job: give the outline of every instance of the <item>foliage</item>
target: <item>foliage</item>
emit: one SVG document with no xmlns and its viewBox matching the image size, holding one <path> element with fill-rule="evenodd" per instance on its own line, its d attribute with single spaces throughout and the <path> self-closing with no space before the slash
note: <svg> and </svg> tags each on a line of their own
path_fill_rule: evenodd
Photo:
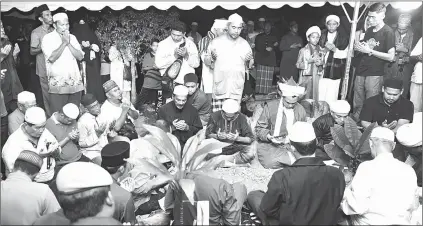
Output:
<svg viewBox="0 0 423 226">
<path fill-rule="evenodd" d="M 179 20 L 179 14 L 175 11 L 161 11 L 153 9 L 149 9 L 142 11 L 137 11 L 131 9 L 118 12 L 106 11 L 94 22 L 97 28 L 96 33 L 102 45 L 102 57 L 106 56 L 111 46 L 116 45 L 118 49 L 125 53 L 127 48 L 133 54 L 139 63 L 142 58 L 149 48 L 149 43 L 152 39 L 156 38 L 160 41 L 166 38 L 170 33 L 170 27 L 173 22 Z"/>
<path fill-rule="evenodd" d="M 326 144 L 324 147 L 326 152 L 331 158 L 342 166 L 347 167 L 352 170 L 353 173 L 355 173 L 357 169 L 359 164 L 364 161 L 371 159 L 371 155 L 370 148 L 369 139 L 371 132 L 376 125 L 376 123 L 372 123 L 362 134 L 353 119 L 348 116 L 344 121 L 344 127 L 336 124 L 331 128 L 331 132 L 334 142 L 335 143 Z"/>
</svg>

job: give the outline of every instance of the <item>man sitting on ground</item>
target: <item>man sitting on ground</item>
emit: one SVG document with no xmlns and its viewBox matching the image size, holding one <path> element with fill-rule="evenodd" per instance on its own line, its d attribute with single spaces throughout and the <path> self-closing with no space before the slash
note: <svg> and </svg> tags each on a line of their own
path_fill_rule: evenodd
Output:
<svg viewBox="0 0 423 226">
<path fill-rule="evenodd" d="M 201 121 L 203 126 L 206 126 L 209 120 L 211 111 L 211 103 L 204 92 L 204 91 L 200 90 L 199 87 L 198 81 L 198 77 L 195 73 L 190 73 L 184 76 L 184 84 L 188 89 L 188 96 L 187 103 L 192 105 L 193 107 L 197 109 Z"/>
<path fill-rule="evenodd" d="M 25 111 L 31 107 L 37 106 L 36 105 L 36 98 L 34 94 L 30 92 L 26 91 L 22 91 L 24 92 L 19 93 L 17 97 L 17 102 L 18 108 L 14 111 L 8 115 L 8 120 L 9 134 L 11 134 L 17 130 L 24 121 Z"/>
</svg>

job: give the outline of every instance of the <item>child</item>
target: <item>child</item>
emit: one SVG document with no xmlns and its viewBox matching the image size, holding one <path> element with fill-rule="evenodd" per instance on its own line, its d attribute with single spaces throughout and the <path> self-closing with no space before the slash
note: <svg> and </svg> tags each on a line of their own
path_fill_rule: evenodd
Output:
<svg viewBox="0 0 423 226">
<path fill-rule="evenodd" d="M 318 102 L 318 86 L 320 77 L 322 76 L 324 72 L 323 67 L 324 57 L 326 53 L 325 49 L 320 47 L 318 44 L 321 34 L 320 28 L 316 26 L 313 26 L 308 29 L 306 33 L 308 44 L 300 50 L 297 61 L 296 66 L 300 70 L 299 79 L 299 85 L 306 88 L 306 92 L 305 99 L 314 99 Z"/>
</svg>

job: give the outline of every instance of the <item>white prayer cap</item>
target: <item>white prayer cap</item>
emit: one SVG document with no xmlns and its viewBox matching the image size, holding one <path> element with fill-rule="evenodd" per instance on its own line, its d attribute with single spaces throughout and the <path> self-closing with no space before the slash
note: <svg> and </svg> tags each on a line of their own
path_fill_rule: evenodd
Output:
<svg viewBox="0 0 423 226">
<path fill-rule="evenodd" d="M 407 147 L 417 147 L 422 145 L 422 124 L 421 124 L 409 123 L 411 124 L 406 124 L 401 126 L 397 131 L 396 136 L 397 140 L 403 145 Z"/>
<path fill-rule="evenodd" d="M 233 99 L 227 99 L 223 102 L 222 106 L 222 110 L 227 113 L 232 114 L 238 112 L 240 108 L 240 104 L 239 102 Z"/>
<path fill-rule="evenodd" d="M 394 142 L 394 138 L 395 138 L 394 132 L 387 128 L 383 127 L 377 127 L 373 129 L 371 134 L 370 137 L 371 138 L 378 138 L 383 139 Z"/>
<path fill-rule="evenodd" d="M 278 86 L 282 93 L 282 96 L 286 97 L 290 97 L 299 96 L 305 93 L 305 88 L 297 85 L 293 79 L 292 78 L 286 83 L 279 83 Z"/>
<path fill-rule="evenodd" d="M 113 180 L 110 174 L 104 169 L 100 166 L 96 164 L 87 162 L 74 162 L 66 165 L 59 171 L 57 175 L 56 182 L 57 188 L 60 193 L 69 194 L 74 194 L 80 192 L 85 191 L 91 188 L 101 187 L 105 186 L 109 186 L 113 184 Z"/>
<path fill-rule="evenodd" d="M 313 26 L 309 28 L 306 33 L 306 37 L 310 37 L 308 36 L 311 35 L 313 33 L 318 33 L 320 37 L 321 33 L 321 29 L 317 26 Z"/>
<path fill-rule="evenodd" d="M 347 101 L 343 100 L 337 100 L 335 101 L 334 101 L 329 104 L 330 108 L 330 110 L 336 113 L 341 114 L 347 114 L 349 113 L 351 108 L 349 103 Z"/>
<path fill-rule="evenodd" d="M 174 95 L 181 96 L 188 96 L 188 88 L 183 85 L 179 85 L 175 87 L 173 93 Z"/>
<path fill-rule="evenodd" d="M 264 19 L 266 18 L 259 18 L 258 21 L 263 22 L 267 21 Z"/>
<path fill-rule="evenodd" d="M 316 137 L 314 129 L 311 123 L 298 121 L 293 124 L 293 125 L 288 136 L 290 141 L 295 142 L 306 143 L 316 139 Z"/>
<path fill-rule="evenodd" d="M 57 14 L 53 15 L 53 22 L 60 21 L 65 20 L 63 19 L 68 19 L 68 17 L 66 13 L 55 13 Z"/>
<path fill-rule="evenodd" d="M 28 109 L 27 110 L 25 113 L 25 121 L 34 125 L 41 125 L 45 123 L 46 121 L 46 117 L 45 112 L 42 108 L 38 107 L 32 107 Z"/>
<path fill-rule="evenodd" d="M 249 25 L 254 25 L 254 22 L 250 20 L 246 23 Z"/>
<path fill-rule="evenodd" d="M 222 29 L 227 28 L 228 24 L 228 20 L 220 19 L 216 19 L 215 18 L 214 23 L 212 27 L 212 29 Z"/>
<path fill-rule="evenodd" d="M 329 15 L 328 17 L 327 15 L 326 22 L 327 23 L 332 20 L 338 23 L 339 25 L 340 23 L 340 18 L 338 16 L 334 15 Z"/>
<path fill-rule="evenodd" d="M 233 23 L 240 24 L 244 23 L 242 17 L 236 13 L 234 15 L 233 13 L 230 17 L 229 15 L 228 22 Z"/>
<path fill-rule="evenodd" d="M 65 105 L 62 109 L 63 113 L 68 117 L 75 120 L 79 115 L 79 109 L 76 105 L 72 103 L 69 103 Z"/>
<path fill-rule="evenodd" d="M 18 94 L 17 99 L 18 103 L 24 104 L 22 103 L 36 102 L 36 98 L 34 94 L 31 92 L 25 91 L 23 91 Z"/>
<path fill-rule="evenodd" d="M 191 25 L 194 26 L 198 26 L 198 23 L 196 22 L 192 22 Z"/>
</svg>

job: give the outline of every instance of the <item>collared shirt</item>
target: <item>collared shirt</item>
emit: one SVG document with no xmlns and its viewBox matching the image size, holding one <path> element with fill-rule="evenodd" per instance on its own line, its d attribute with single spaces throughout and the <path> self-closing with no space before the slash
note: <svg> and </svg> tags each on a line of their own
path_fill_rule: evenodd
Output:
<svg viewBox="0 0 423 226">
<path fill-rule="evenodd" d="M 336 212 L 342 199 L 345 187 L 345 180 L 341 171 L 331 166 L 326 166 L 319 158 L 311 157 L 299 159 L 290 167 L 275 172 L 269 182 L 267 191 L 262 199 L 260 207 L 267 217 L 279 220 L 279 225 L 335 225 L 337 222 Z"/>
<path fill-rule="evenodd" d="M 50 33 L 45 35 L 42 41 L 41 47 L 45 57 L 46 63 L 47 73 L 49 84 L 49 93 L 64 94 L 70 94 L 78 92 L 84 89 L 81 76 L 76 58 L 73 55 L 68 46 L 65 47 L 61 55 L 55 62 L 51 63 L 48 59 L 56 49 L 58 49 L 62 42 L 61 36 L 56 30 Z M 79 43 L 74 35 L 70 34 L 70 44 L 78 51 L 84 54 Z"/>
<path fill-rule="evenodd" d="M 275 67 L 276 65 L 276 55 L 275 51 L 276 47 L 273 45 L 278 42 L 278 41 L 275 35 L 271 34 L 267 35 L 266 33 L 260 33 L 262 34 L 258 34 L 255 38 L 255 54 L 254 58 L 256 63 L 262 65 L 266 66 Z M 271 51 L 267 51 L 266 48 L 270 47 L 274 49 Z"/>
<path fill-rule="evenodd" d="M 63 212 L 63 209 L 61 209 L 57 211 L 46 215 L 42 216 L 36 220 L 33 224 L 34 225 L 70 225 L 71 223 L 69 219 L 67 219 Z"/>
<path fill-rule="evenodd" d="M 89 158 L 92 159 L 96 157 L 101 156 L 101 151 L 104 146 L 108 144 L 106 133 L 101 134 L 103 135 L 98 136 L 96 131 L 99 127 L 99 123 L 97 122 L 96 117 L 88 112 L 86 112 L 80 117 L 78 121 L 79 141 L 79 145 L 81 149 L 81 152 Z"/>
<path fill-rule="evenodd" d="M 34 182 L 24 173 L 18 171 L 10 174 L 6 180 L 1 182 L 1 225 L 32 225 L 36 219 L 42 216 L 56 211 L 60 209 L 60 206 L 56 198 L 48 185 Z"/>
<path fill-rule="evenodd" d="M 413 74 L 412 75 L 411 80 L 413 83 L 422 84 L 422 62 L 420 61 L 418 61 L 415 65 Z M 410 55 L 411 56 L 417 56 L 422 54 L 422 38 L 420 38 L 418 42 L 412 51 Z"/>
<path fill-rule="evenodd" d="M 17 130 L 24 121 L 25 115 L 18 108 L 10 114 L 8 116 L 8 122 L 9 134 L 11 134 Z"/>
<path fill-rule="evenodd" d="M 101 107 L 101 112 L 99 116 L 97 116 L 97 119 L 98 123 L 107 123 L 109 129 L 111 124 L 116 122 L 119 118 L 122 113 L 122 102 L 119 106 L 112 103 L 108 100 L 106 100 Z M 132 104 L 131 103 L 130 108 L 131 109 L 135 111 L 138 112 Z M 108 134 L 114 131 L 111 130 L 107 130 L 107 134 Z M 133 122 L 134 120 L 128 115 L 127 117 Z"/>
<path fill-rule="evenodd" d="M 346 188 L 341 207 L 346 215 L 360 215 L 355 223 L 358 225 L 409 225 L 412 211 L 418 208 L 417 183 L 417 179 L 414 170 L 409 166 L 393 157 L 392 153 L 379 154 L 374 160 L 367 161 L 360 164 L 350 186 Z"/>
<path fill-rule="evenodd" d="M 409 120 L 411 123 L 413 119 L 414 109 L 413 103 L 409 100 L 401 96 L 396 102 L 389 106 L 385 102 L 383 97 L 383 93 L 378 95 L 377 95 L 368 99 L 364 102 L 363 108 L 360 114 L 360 118 L 362 121 L 373 122 L 377 122 L 380 126 L 386 119 L 388 124 L 395 120 L 404 119 Z"/>
<path fill-rule="evenodd" d="M 239 133 L 240 138 L 241 137 L 248 137 L 252 139 L 250 140 L 255 140 L 254 135 L 245 115 L 239 112 L 235 119 L 228 121 L 223 115 L 223 110 L 221 110 L 217 112 L 213 112 L 211 115 L 210 120 L 207 126 L 206 135 L 207 136 L 211 134 L 217 134 L 220 129 L 221 132 L 230 133 L 234 133 L 232 134 Z"/>
<path fill-rule="evenodd" d="M 51 27 L 47 30 L 44 29 L 42 25 L 32 31 L 31 36 L 31 44 L 30 44 L 32 48 L 40 48 L 42 43 L 42 39 L 43 39 L 45 35 L 55 30 Z M 42 52 L 36 55 L 36 73 L 37 75 L 42 77 L 47 75 L 45 58 L 43 52 Z"/>
</svg>

